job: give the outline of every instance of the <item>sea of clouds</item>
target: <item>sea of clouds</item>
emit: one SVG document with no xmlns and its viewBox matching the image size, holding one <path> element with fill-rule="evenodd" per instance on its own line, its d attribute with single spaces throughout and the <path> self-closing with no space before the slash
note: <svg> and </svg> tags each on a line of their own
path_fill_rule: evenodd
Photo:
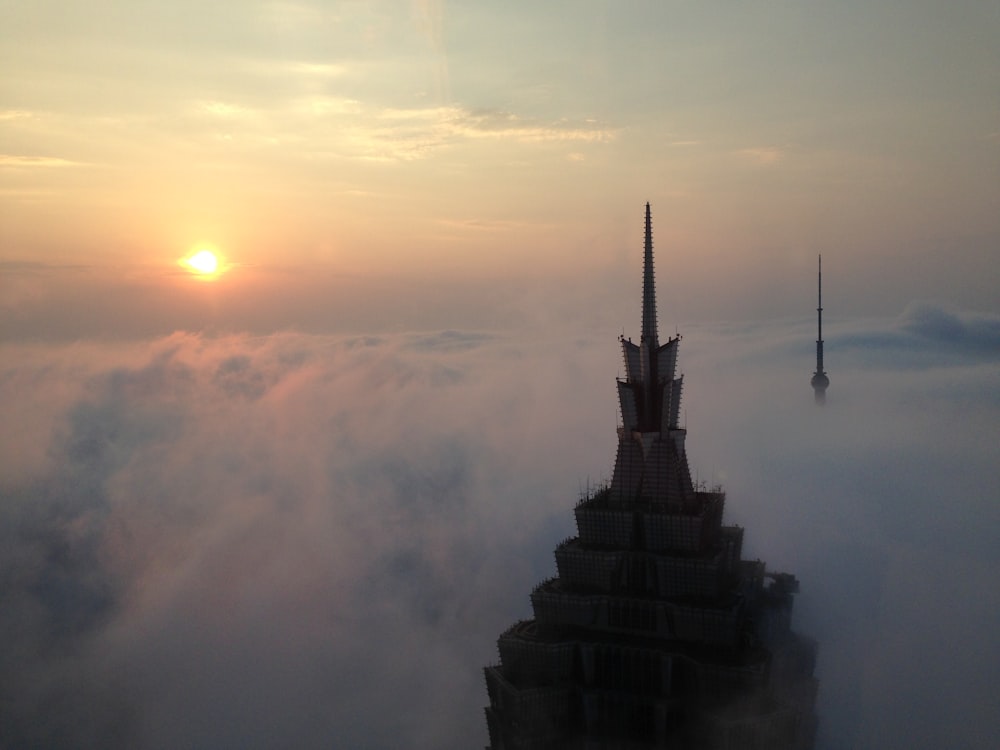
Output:
<svg viewBox="0 0 1000 750">
<path fill-rule="evenodd" d="M 531 335 L 444 331 L 372 336 L 176 334 L 140 342 L 7 343 L 0 355 L 0 746 L 140 748 L 466 748 L 486 745 L 484 665 L 496 660 L 495 639 L 514 620 L 528 616 L 532 584 L 554 573 L 553 546 L 574 531 L 571 508 L 587 485 L 609 477 L 616 441 L 615 375 L 621 371 L 615 332 Z M 994 687 L 1000 664 L 1000 587 L 1000 318 L 914 304 L 894 320 L 831 320 L 827 334 L 828 404 L 812 404 L 813 320 L 687 327 L 681 349 L 689 459 L 698 478 L 727 489 L 727 521 L 747 528 L 745 555 L 800 578 L 796 627 L 819 640 L 821 748 L 991 748 L 1000 728 L 1000 697 Z"/>
</svg>

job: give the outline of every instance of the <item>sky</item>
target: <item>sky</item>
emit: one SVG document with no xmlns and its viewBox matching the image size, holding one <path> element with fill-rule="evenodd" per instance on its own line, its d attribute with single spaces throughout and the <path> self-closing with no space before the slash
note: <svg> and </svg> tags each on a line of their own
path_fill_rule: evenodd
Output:
<svg viewBox="0 0 1000 750">
<path fill-rule="evenodd" d="M 747 528 L 745 555 L 798 575 L 797 628 L 819 640 L 820 748 L 992 748 L 997 720 L 1000 423 L 1000 7 L 994 2 L 684 3 L 280 2 L 0 2 L 0 466 L 0 744 L 24 747 L 474 747 L 486 744 L 484 665 L 496 660 L 495 637 L 528 610 L 530 587 L 554 573 L 553 546 L 574 533 L 571 510 L 581 490 L 609 476 L 615 451 L 617 335 L 638 335 L 643 205 L 652 203 L 661 333 L 681 332 L 689 458 L 696 475 L 727 487 L 727 520 Z M 816 410 L 808 380 L 814 367 L 816 261 L 823 254 L 828 406 Z M 181 261 L 207 247 L 221 260 L 217 272 L 199 275 Z"/>
<path fill-rule="evenodd" d="M 538 299 L 569 285 L 614 299 L 632 280 L 637 261 L 621 240 L 647 199 L 656 207 L 657 241 L 678 249 L 675 269 L 697 292 L 679 291 L 686 321 L 795 315 L 810 303 L 810 290 L 800 282 L 821 252 L 840 273 L 840 310 L 895 316 L 913 299 L 959 299 L 972 309 L 997 309 L 1000 196 L 999 10 L 994 2 L 899 0 L 812 2 L 505 3 L 366 0 L 355 2 L 92 2 L 1 2 L 0 61 L 0 252 L 5 271 L 6 335 L 21 338 L 165 334 L 207 322 L 226 332 L 290 327 L 351 332 L 394 326 L 447 327 L 450 317 L 471 315 L 479 328 L 527 323 L 539 303 L 523 287 L 538 288 Z M 225 282 L 192 290 L 175 261 L 204 245 L 226 258 Z M 469 309 L 487 295 L 494 313 Z M 122 306 L 144 308 L 121 321 Z"/>
</svg>

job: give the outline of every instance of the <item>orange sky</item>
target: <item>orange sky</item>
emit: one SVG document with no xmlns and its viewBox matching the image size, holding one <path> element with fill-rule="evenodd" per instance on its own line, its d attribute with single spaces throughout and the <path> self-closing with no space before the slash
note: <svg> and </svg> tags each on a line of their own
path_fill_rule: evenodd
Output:
<svg viewBox="0 0 1000 750">
<path fill-rule="evenodd" d="M 981 308 L 994 306 L 1000 241 L 997 101 L 999 15 L 980 3 L 960 2 L 941 12 L 934 4 L 890 1 L 807 8 L 797 3 L 735 3 L 724 13 L 677 3 L 623 7 L 593 0 L 568 17 L 552 8 L 371 0 L 367 2 L 272 2 L 125 6 L 99 2 L 80 9 L 59 2 L 11 3 L 0 38 L 5 75 L 0 91 L 0 260 L 15 275 L 29 262 L 35 273 L 15 286 L 55 294 L 38 276 L 81 265 L 108 284 L 175 284 L 176 261 L 204 242 L 215 246 L 231 266 L 218 282 L 274 294 L 290 278 L 410 279 L 452 285 L 570 283 L 589 289 L 632 278 L 639 262 L 642 205 L 652 201 L 659 260 L 700 299 L 724 291 L 725 304 L 676 309 L 679 318 L 797 314 L 809 296 L 816 253 L 824 252 L 844 310 L 895 312 L 913 298 L 936 298 Z M 36 314 L 6 289 L 3 303 L 26 317 Z"/>
</svg>

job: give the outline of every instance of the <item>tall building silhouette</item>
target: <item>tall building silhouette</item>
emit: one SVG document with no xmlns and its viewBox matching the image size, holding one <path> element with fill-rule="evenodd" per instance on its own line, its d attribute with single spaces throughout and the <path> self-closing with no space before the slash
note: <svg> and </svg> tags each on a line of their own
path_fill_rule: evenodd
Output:
<svg viewBox="0 0 1000 750">
<path fill-rule="evenodd" d="M 722 525 L 724 492 L 692 484 L 685 448 L 686 430 L 678 424 L 682 379 L 675 374 L 679 337 L 658 342 L 650 207 L 646 204 L 641 341 L 621 340 L 626 377 L 617 383 L 622 422 L 611 482 L 587 492 L 575 506 L 578 535 L 564 540 L 555 550 L 558 575 L 538 584 L 530 595 L 534 618 L 514 624 L 498 638 L 500 662 L 485 669 L 489 701 L 486 714 L 492 750 L 616 750 L 647 748 L 715 750 L 805 750 L 813 747 L 816 724 L 815 643 L 791 631 L 792 599 L 799 586 L 792 574 L 767 572 L 764 562 L 741 560 L 743 528 Z"/>
<path fill-rule="evenodd" d="M 816 343 L 816 354 L 817 362 L 816 369 L 811 379 L 811 385 L 814 390 L 815 403 L 820 405 L 825 404 L 825 394 L 830 382 L 824 369 L 823 356 L 822 321 L 822 267 L 820 254 L 818 261 L 818 305 L 817 309 L 818 319 L 818 337 Z"/>
</svg>

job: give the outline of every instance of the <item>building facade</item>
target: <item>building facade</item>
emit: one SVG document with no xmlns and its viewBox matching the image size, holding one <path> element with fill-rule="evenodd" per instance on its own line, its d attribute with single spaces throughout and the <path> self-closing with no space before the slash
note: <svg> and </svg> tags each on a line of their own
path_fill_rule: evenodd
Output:
<svg viewBox="0 0 1000 750">
<path fill-rule="evenodd" d="M 514 624 L 498 640 L 500 662 L 485 669 L 489 701 L 486 713 L 492 750 L 614 750 L 630 748 L 677 748 L 705 750 L 807 750 L 813 747 L 816 727 L 815 643 L 791 630 L 792 600 L 798 584 L 791 574 L 769 572 L 763 562 L 741 560 L 743 528 L 723 525 L 724 492 L 693 485 L 685 450 L 686 431 L 678 423 L 682 378 L 675 375 L 679 336 L 660 344 L 657 334 L 650 207 L 646 205 L 641 339 L 638 344 L 621 338 L 626 377 L 617 383 L 622 419 L 612 480 L 584 496 L 575 507 L 577 534 L 556 547 L 557 576 L 538 584 L 530 595 L 534 618 Z"/>
</svg>

